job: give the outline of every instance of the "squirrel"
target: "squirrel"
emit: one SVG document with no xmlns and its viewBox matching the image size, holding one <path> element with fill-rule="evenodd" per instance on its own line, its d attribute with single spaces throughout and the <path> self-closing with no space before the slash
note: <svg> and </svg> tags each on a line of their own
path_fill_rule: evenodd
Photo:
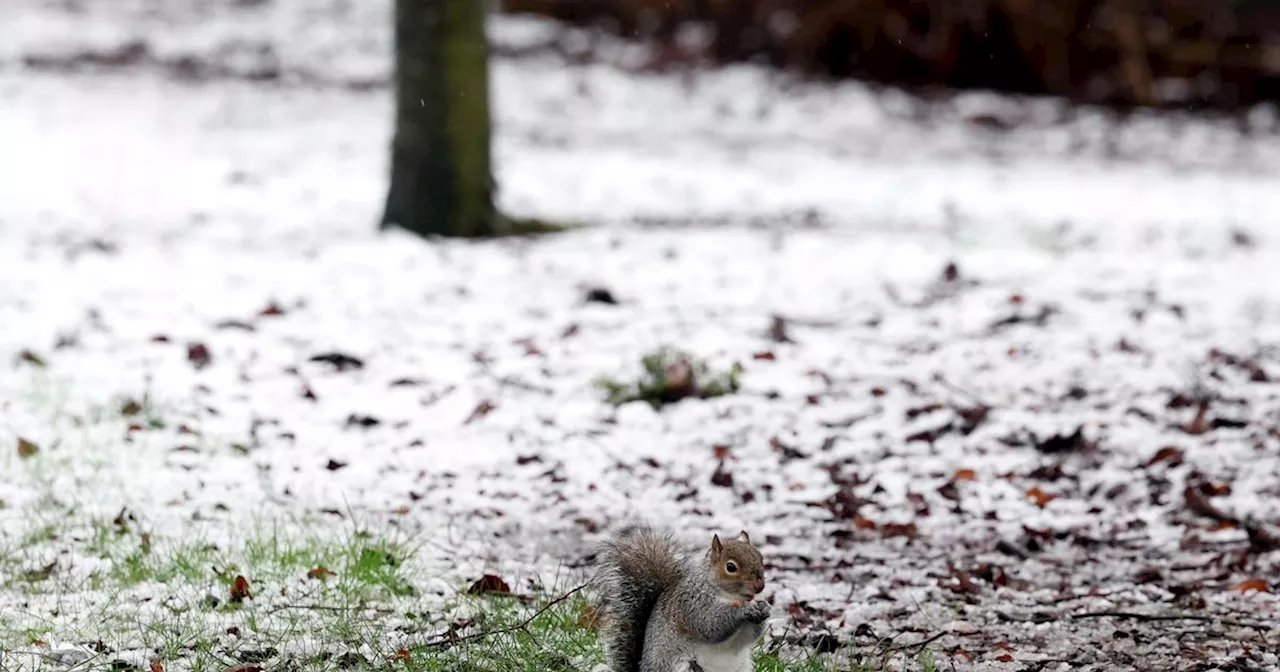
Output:
<svg viewBox="0 0 1280 672">
<path fill-rule="evenodd" d="M 646 526 L 629 529 L 603 545 L 598 560 L 602 599 L 599 611 L 608 658 L 614 672 L 751 672 L 751 647 L 763 633 L 771 606 L 754 598 L 764 589 L 763 558 L 744 530 L 735 540 L 723 541 L 715 534 L 705 555 L 678 546 L 669 533 L 659 533 Z"/>
</svg>

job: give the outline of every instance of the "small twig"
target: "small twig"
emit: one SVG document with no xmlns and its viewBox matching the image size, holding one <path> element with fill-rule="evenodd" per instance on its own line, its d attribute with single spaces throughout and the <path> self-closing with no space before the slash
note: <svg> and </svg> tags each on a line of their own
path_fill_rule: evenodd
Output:
<svg viewBox="0 0 1280 672">
<path fill-rule="evenodd" d="M 1178 621 L 1214 622 L 1237 627 L 1243 627 L 1261 630 L 1271 630 L 1275 626 L 1259 623 L 1247 622 L 1217 617 L 1186 614 L 1170 614 L 1162 615 L 1133 612 L 1113 611 L 1098 611 L 1070 615 L 1073 620 L 1078 620 L 1090 618 L 1122 618 L 1150 622 Z"/>
<path fill-rule="evenodd" d="M 949 634 L 944 631 L 917 642 L 902 644 L 891 647 L 885 650 L 886 653 L 892 653 L 900 651 L 905 651 L 913 649 L 922 649 L 929 644 Z"/>
<path fill-rule="evenodd" d="M 584 583 L 563 594 L 549 602 L 536 612 L 518 624 L 501 628 L 482 631 L 463 636 L 456 636 L 450 631 L 438 636 L 435 641 L 428 642 L 423 646 L 436 647 L 447 647 L 459 644 L 463 642 L 495 635 L 506 634 L 520 630 L 527 630 L 528 625 L 553 607 L 563 602 L 589 585 Z"/>
<path fill-rule="evenodd" d="M 395 613 L 395 610 L 377 607 L 367 606 L 345 606 L 313 604 L 284 604 L 282 605 L 276 605 L 266 610 L 266 614 L 274 614 L 282 611 L 295 610 L 324 611 L 342 612 L 349 611 L 372 611 L 381 614 L 390 614 Z"/>
</svg>

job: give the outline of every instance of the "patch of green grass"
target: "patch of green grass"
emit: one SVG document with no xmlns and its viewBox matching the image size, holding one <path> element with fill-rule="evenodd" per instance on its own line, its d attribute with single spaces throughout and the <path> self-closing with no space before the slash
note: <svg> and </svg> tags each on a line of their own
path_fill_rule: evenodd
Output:
<svg viewBox="0 0 1280 672">
<path fill-rule="evenodd" d="M 45 653 L 35 641 L 103 641 L 77 669 L 103 669 L 129 651 L 161 660 L 167 669 L 218 672 L 248 665 L 298 671 L 348 669 L 430 672 L 460 670 L 528 671 L 589 670 L 603 664 L 603 649 L 588 617 L 593 596 L 580 591 L 562 599 L 579 577 L 558 577 L 546 583 L 505 576 L 514 593 L 468 594 L 471 578 L 454 577 L 454 593 L 442 597 L 418 589 L 428 577 L 416 561 L 417 541 L 400 538 L 400 533 L 325 529 L 310 533 L 305 523 L 260 524 L 238 539 L 216 538 L 196 528 L 179 537 L 151 537 L 146 522 L 124 512 L 114 518 L 88 519 L 65 513 L 33 521 L 27 533 L 0 545 L 0 558 L 18 553 L 20 570 L 39 569 L 44 558 L 59 558 L 58 569 L 36 586 L 20 582 L 0 588 L 0 600 L 23 607 L 0 610 L 0 651 L 11 660 L 37 660 Z M 881 651 L 819 653 L 787 647 L 779 651 L 768 637 L 757 646 L 754 669 L 764 672 L 844 672 L 900 669 L 937 672 L 932 653 L 910 658 L 902 651 L 889 667 Z M 247 578 L 254 597 L 233 603 L 231 587 L 238 575 Z M 89 575 L 73 571 L 76 567 L 93 567 Z"/>
<path fill-rule="evenodd" d="M 641 374 L 635 381 L 624 382 L 606 377 L 597 379 L 596 384 L 606 392 L 608 403 L 616 406 L 634 401 L 644 401 L 656 408 L 688 398 L 711 398 L 733 393 L 738 390 L 742 367 L 736 363 L 726 372 L 712 372 L 706 363 L 695 359 L 690 355 L 674 348 L 664 347 L 641 357 Z"/>
</svg>

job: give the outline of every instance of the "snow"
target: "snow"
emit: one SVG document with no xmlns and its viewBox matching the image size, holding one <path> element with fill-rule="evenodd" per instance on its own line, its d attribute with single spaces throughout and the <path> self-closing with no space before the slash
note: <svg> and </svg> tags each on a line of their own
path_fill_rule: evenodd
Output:
<svg viewBox="0 0 1280 672">
<path fill-rule="evenodd" d="M 607 62 L 574 67 L 543 53 L 495 59 L 495 164 L 502 206 L 513 213 L 582 220 L 587 229 L 537 240 L 426 243 L 373 230 L 385 190 L 390 94 L 328 86 L 180 81 L 146 67 L 93 74 L 57 74 L 19 65 L 20 57 L 146 40 L 155 53 L 219 57 L 230 36 L 270 44 L 282 65 L 341 78 L 386 75 L 387 38 L 374 2 L 309 16 L 306 2 L 269 2 L 260 11 L 196 10 L 205 3 L 126 3 L 69 14 L 26 0 L 17 20 L 0 27 L 0 301 L 0 399 L 0 533 L 17 539 L 50 494 L 90 516 L 136 511 L 159 536 L 230 537 L 250 526 L 314 515 L 306 528 L 338 533 L 350 524 L 325 508 L 427 534 L 422 580 L 461 585 L 495 557 L 519 571 L 547 571 L 577 560 L 600 534 L 635 516 L 670 525 L 697 544 L 711 531 L 749 530 L 779 567 L 769 591 L 811 603 L 817 621 L 846 634 L 865 621 L 878 633 L 932 632 L 961 617 L 983 634 L 941 640 L 981 654 L 977 663 L 1001 670 L 992 642 L 1011 641 L 1020 662 L 1081 653 L 1097 664 L 1126 652 L 1105 620 L 1071 621 L 1064 614 L 1107 608 L 1173 607 L 1171 587 L 1196 585 L 1211 610 L 1276 623 L 1273 595 L 1232 591 L 1241 580 L 1277 577 L 1277 553 L 1254 554 L 1242 569 L 1214 555 L 1245 548 L 1241 530 L 1214 531 L 1183 504 L 1185 482 L 1230 484 L 1212 503 L 1233 515 L 1280 524 L 1277 385 L 1207 360 L 1211 348 L 1257 360 L 1270 382 L 1280 378 L 1280 283 L 1273 267 L 1280 200 L 1276 136 L 1240 137 L 1229 122 L 1142 117 L 1118 128 L 1094 110 L 1058 124 L 1054 105 L 965 95 L 924 124 L 906 118 L 908 100 L 855 85 L 802 84 L 749 68 L 687 75 L 632 75 Z M 704 357 L 715 367 L 746 366 L 741 394 L 666 407 L 606 407 L 594 379 L 635 375 L 641 355 L 667 343 Z M 916 524 L 919 538 L 885 537 L 815 505 L 841 490 L 834 477 L 849 478 L 868 522 Z M 1187 434 L 1196 409 L 1165 407 L 1198 384 L 1219 395 L 1207 417 L 1246 420 L 1247 426 Z M 540 22 L 499 18 L 492 29 L 500 44 L 536 43 L 555 32 Z M 1069 434 L 1079 426 L 1096 446 L 1047 456 L 1016 436 Z M 967 570 L 985 561 L 1015 580 L 958 593 L 948 563 Z M 993 410 L 971 433 L 908 441 L 980 403 Z M 120 402 L 147 398 L 167 428 L 127 433 Z M 1027 117 L 1014 131 L 996 134 L 964 120 L 977 112 Z M 1018 543 L 1028 529 L 1050 531 L 1024 561 L 996 551 L 999 540 Z M 733 488 L 712 486 L 716 446 L 728 446 Z M 1210 656 L 1231 657 L 1246 638 L 1192 641 Z M 1044 305 L 1056 309 L 1043 325 L 992 326 L 1012 314 L 1034 316 Z M 938 491 L 960 468 L 976 472 L 952 502 Z M 309 357 L 344 352 L 365 364 L 342 372 Z M 584 285 L 607 286 L 620 305 L 583 304 Z M 772 315 L 786 316 L 793 343 L 773 343 L 766 334 Z M 1144 465 L 1167 444 L 1185 451 L 1182 465 Z M 41 455 L 24 461 L 9 447 L 19 435 L 39 444 Z M 197 369 L 187 358 L 188 343 L 205 344 L 212 363 Z M 1151 565 L 1167 578 L 1139 585 L 1134 575 Z M 48 360 L 44 370 L 14 359 L 24 349 Z M 1057 497 L 1039 508 L 1025 493 L 1033 486 Z M 1152 646 L 1133 642 L 1133 659 L 1155 661 Z M 786 631 L 785 603 L 776 599 L 776 635 Z M 349 427 L 352 415 L 379 419 L 371 428 Z M 772 437 L 806 457 L 781 458 Z M 960 282 L 939 280 L 954 260 Z M 1031 476 L 1060 463 L 1061 478 Z M 274 301 L 283 315 L 255 316 Z M 482 401 L 494 410 L 468 422 Z"/>
</svg>

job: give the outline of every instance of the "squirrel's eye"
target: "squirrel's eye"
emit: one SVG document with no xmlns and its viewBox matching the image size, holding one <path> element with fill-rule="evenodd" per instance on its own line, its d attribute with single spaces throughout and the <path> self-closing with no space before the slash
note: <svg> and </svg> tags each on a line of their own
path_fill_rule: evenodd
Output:
<svg viewBox="0 0 1280 672">
<path fill-rule="evenodd" d="M 734 574 L 738 571 L 738 567 L 736 563 L 732 561 L 728 561 L 725 565 L 725 571 L 730 574 Z"/>
</svg>

